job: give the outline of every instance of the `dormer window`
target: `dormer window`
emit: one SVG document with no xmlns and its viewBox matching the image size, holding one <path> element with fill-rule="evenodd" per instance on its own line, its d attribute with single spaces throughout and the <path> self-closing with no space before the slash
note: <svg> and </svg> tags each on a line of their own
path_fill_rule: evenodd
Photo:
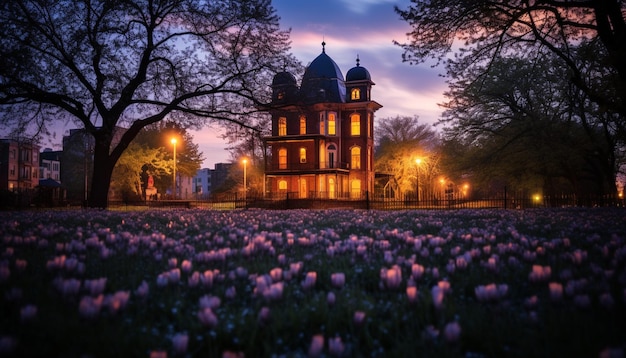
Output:
<svg viewBox="0 0 626 358">
<path fill-rule="evenodd" d="M 283 100 L 285 96 L 285 92 L 281 90 L 281 91 L 278 92 L 277 97 L 278 100 Z"/>
<path fill-rule="evenodd" d="M 353 88 L 351 92 L 351 100 L 359 100 L 361 97 L 361 93 L 360 89 L 356 88 Z"/>
</svg>

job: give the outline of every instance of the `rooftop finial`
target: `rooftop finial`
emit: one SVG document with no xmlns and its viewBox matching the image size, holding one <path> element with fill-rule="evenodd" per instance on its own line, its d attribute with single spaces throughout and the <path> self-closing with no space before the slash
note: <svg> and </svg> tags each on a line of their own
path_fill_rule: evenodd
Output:
<svg viewBox="0 0 626 358">
<path fill-rule="evenodd" d="M 322 46 L 322 52 L 325 53 L 325 46 L 326 44 L 324 40 L 323 39 Z"/>
<path fill-rule="evenodd" d="M 359 67 L 360 65 L 360 61 L 359 56 L 357 53 L 356 66 Z"/>
</svg>

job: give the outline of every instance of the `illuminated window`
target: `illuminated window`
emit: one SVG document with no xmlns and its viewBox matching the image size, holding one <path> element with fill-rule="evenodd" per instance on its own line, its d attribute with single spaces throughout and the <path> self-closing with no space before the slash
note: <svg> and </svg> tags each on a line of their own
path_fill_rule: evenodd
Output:
<svg viewBox="0 0 626 358">
<path fill-rule="evenodd" d="M 372 114 L 370 113 L 368 113 L 367 122 L 367 132 L 368 138 L 371 138 L 372 136 Z"/>
<path fill-rule="evenodd" d="M 351 169 L 360 169 L 361 167 L 361 148 L 359 147 L 354 147 L 352 148 L 351 149 Z"/>
<path fill-rule="evenodd" d="M 357 179 L 356 179 L 351 182 L 351 196 L 354 198 L 359 198 L 361 194 L 361 181 Z"/>
<path fill-rule="evenodd" d="M 357 88 L 353 88 L 351 92 L 351 99 L 354 100 L 359 100 L 360 98 L 360 89 Z"/>
<path fill-rule="evenodd" d="M 329 113 L 328 120 L 328 135 L 336 135 L 336 114 L 334 113 Z"/>
<path fill-rule="evenodd" d="M 302 116 L 300 118 L 300 134 L 302 135 L 306 134 L 306 117 Z"/>
<path fill-rule="evenodd" d="M 278 183 L 278 189 L 282 191 L 286 191 L 287 189 L 287 181 L 285 180 L 280 180 Z"/>
<path fill-rule="evenodd" d="M 361 134 L 360 128 L 361 126 L 360 119 L 360 115 L 358 114 L 352 114 L 350 118 L 351 118 L 351 135 L 353 136 L 357 136 Z"/>
<path fill-rule="evenodd" d="M 278 123 L 278 135 L 281 136 L 286 136 L 287 134 L 287 122 L 285 117 L 280 117 Z"/>
<path fill-rule="evenodd" d="M 302 147 L 301 147 L 299 151 L 300 157 L 300 163 L 306 163 L 306 148 Z"/>
<path fill-rule="evenodd" d="M 285 148 L 281 148 L 278 153 L 279 165 L 279 169 L 286 169 L 287 167 L 287 151 Z"/>
</svg>

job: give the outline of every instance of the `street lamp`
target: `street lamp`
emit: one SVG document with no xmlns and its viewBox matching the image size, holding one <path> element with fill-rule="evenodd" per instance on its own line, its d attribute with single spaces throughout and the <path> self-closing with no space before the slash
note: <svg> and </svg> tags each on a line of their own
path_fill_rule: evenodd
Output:
<svg viewBox="0 0 626 358">
<path fill-rule="evenodd" d="M 243 162 L 243 183 L 244 195 L 244 199 L 247 203 L 247 159 L 243 159 L 242 164 Z"/>
<path fill-rule="evenodd" d="M 416 177 L 416 202 L 419 202 L 419 179 L 420 169 L 421 159 L 419 158 L 418 157 L 415 161 L 417 166 L 416 167 L 417 172 Z"/>
<path fill-rule="evenodd" d="M 173 145 L 173 162 L 174 160 L 173 169 L 173 192 L 172 190 L 173 195 L 173 199 L 176 199 L 176 151 L 177 139 L 172 137 L 171 142 Z"/>
</svg>

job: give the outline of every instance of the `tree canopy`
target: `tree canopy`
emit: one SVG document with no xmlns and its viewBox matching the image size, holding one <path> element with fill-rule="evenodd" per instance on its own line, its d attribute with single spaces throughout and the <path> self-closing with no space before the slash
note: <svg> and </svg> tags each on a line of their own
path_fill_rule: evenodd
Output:
<svg viewBox="0 0 626 358">
<path fill-rule="evenodd" d="M 523 54 L 530 59 L 541 57 L 540 53 L 551 52 L 559 59 L 559 66 L 568 69 L 568 78 L 590 98 L 608 111 L 620 114 L 620 118 L 616 123 L 624 134 L 626 111 L 626 22 L 626 3 L 622 0 L 583 0 L 579 1 L 559 0 L 486 0 L 482 1 L 466 0 L 440 0 L 422 1 L 414 0 L 407 9 L 395 8 L 401 17 L 411 25 L 412 31 L 408 33 L 408 43 L 397 42 L 405 51 L 403 59 L 414 64 L 433 58 L 443 61 L 450 60 L 463 65 L 458 67 L 471 72 L 477 65 L 486 68 L 496 58 Z M 594 77 L 585 76 L 590 62 L 580 60 L 580 49 L 586 46 L 592 47 L 595 59 L 592 64 L 598 65 Z M 458 55 L 453 58 L 447 57 L 453 50 Z M 605 80 L 597 81 L 598 76 L 603 76 Z"/>
<path fill-rule="evenodd" d="M 119 1 L 97 0 L 59 0 L 51 1 L 15 0 L 0 4 L 0 100 L 1 120 L 4 125 L 15 126 L 26 121 L 38 124 L 54 121 L 74 121 L 94 137 L 94 173 L 89 206 L 106 208 L 108 190 L 113 169 L 120 156 L 143 127 L 167 119 L 185 126 L 202 125 L 206 119 L 238 123 L 246 127 L 246 115 L 255 111 L 258 105 L 268 101 L 268 84 L 272 75 L 297 62 L 289 54 L 289 32 L 279 29 L 278 17 L 269 0 L 131 0 Z M 120 138 L 113 138 L 116 127 L 126 128 Z"/>
<path fill-rule="evenodd" d="M 441 122 L 449 126 L 445 129 L 447 159 L 445 164 L 447 170 L 471 174 L 475 183 L 485 183 L 496 180 L 518 188 L 543 188 L 545 194 L 569 193 L 603 195 L 615 192 L 615 177 L 618 159 L 615 154 L 619 145 L 603 117 L 577 88 L 568 85 L 564 69 L 554 65 L 549 56 L 539 63 L 515 57 L 498 59 L 492 63 L 480 82 L 456 81 L 446 94 L 448 100 Z"/>
<path fill-rule="evenodd" d="M 430 178 L 436 173 L 438 160 L 436 150 L 439 141 L 436 133 L 429 124 L 419 123 L 419 116 L 398 116 L 390 118 L 383 118 L 378 120 L 376 129 L 377 137 L 377 144 L 375 150 L 375 163 L 377 172 L 392 175 L 397 182 L 401 193 L 416 192 L 416 176 L 421 169 L 422 178 Z M 420 160 L 419 168 L 416 159 Z"/>
</svg>

